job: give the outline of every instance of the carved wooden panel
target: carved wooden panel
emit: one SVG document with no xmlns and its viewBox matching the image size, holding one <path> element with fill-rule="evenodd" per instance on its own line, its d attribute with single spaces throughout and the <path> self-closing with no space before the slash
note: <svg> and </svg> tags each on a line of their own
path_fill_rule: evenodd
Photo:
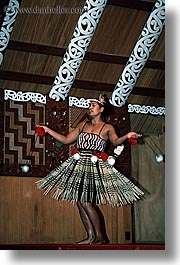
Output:
<svg viewBox="0 0 180 265">
<path fill-rule="evenodd" d="M 130 126 L 128 110 L 128 105 L 126 105 L 120 108 L 116 107 L 114 109 L 114 114 L 108 117 L 107 121 L 115 127 L 116 132 L 118 136 L 122 136 L 129 132 L 130 130 Z M 126 140 L 124 143 L 124 149 L 119 157 L 116 158 L 116 160 L 115 167 L 125 175 L 129 177 L 130 177 L 131 171 L 131 167 L 130 150 L 130 146 L 128 142 Z M 112 155 L 113 153 L 114 147 L 111 145 L 110 144 L 109 151 Z"/>
<path fill-rule="evenodd" d="M 57 102 L 53 100 L 49 99 L 47 100 L 46 111 L 46 125 L 50 128 L 62 134 L 66 135 L 69 131 L 69 112 L 68 103 L 67 101 Z M 49 135 L 47 135 L 46 138 L 46 167 L 47 171 L 49 171 L 53 169 L 68 158 L 69 151 L 69 147 L 67 145 L 63 145 L 59 142 Z"/>
</svg>

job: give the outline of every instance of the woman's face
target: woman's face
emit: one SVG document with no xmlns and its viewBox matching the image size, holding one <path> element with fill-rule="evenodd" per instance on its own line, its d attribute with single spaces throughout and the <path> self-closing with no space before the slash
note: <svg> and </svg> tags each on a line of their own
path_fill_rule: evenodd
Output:
<svg viewBox="0 0 180 265">
<path fill-rule="evenodd" d="M 104 107 L 101 107 L 97 102 L 93 101 L 91 101 L 89 105 L 89 111 L 88 112 L 90 117 L 93 117 L 98 115 L 102 113 L 104 109 Z"/>
</svg>

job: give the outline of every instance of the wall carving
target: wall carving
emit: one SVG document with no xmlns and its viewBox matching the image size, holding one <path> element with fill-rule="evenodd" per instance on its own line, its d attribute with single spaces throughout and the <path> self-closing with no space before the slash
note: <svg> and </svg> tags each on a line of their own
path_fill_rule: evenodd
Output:
<svg viewBox="0 0 180 265">
<path fill-rule="evenodd" d="M 116 132 L 118 136 L 122 136 L 129 132 L 130 130 L 130 126 L 128 112 L 128 106 L 126 105 L 122 107 L 121 108 L 119 112 L 119 108 L 114 107 L 114 114 L 108 117 L 107 121 L 115 127 Z M 122 144 L 124 144 L 124 149 L 121 154 L 121 155 L 116 158 L 115 167 L 121 172 L 128 177 L 131 177 L 131 161 L 130 148 L 131 148 L 130 144 L 126 141 Z M 114 155 L 114 146 L 112 145 L 110 145 L 109 150 L 110 154 Z"/>
<path fill-rule="evenodd" d="M 46 95 L 40 94 L 42 93 L 28 92 L 17 91 L 9 90 L 4 90 L 4 99 L 6 100 L 10 100 L 22 102 L 27 102 L 29 101 L 35 103 L 39 103 L 46 104 Z"/>
<path fill-rule="evenodd" d="M 161 116 L 161 115 L 165 115 L 165 107 L 157 106 L 159 107 L 154 106 L 150 106 L 134 104 L 128 104 L 128 112 L 130 113 L 134 113 L 149 114 Z M 80 98 L 72 97 L 73 96 L 69 97 L 69 106 L 71 107 L 88 108 L 89 106 L 89 99 Z"/>
<path fill-rule="evenodd" d="M 34 103 L 38 102 L 44 104 L 46 104 L 46 95 L 44 95 L 40 93 L 30 92 L 26 92 L 9 90 L 5 90 L 4 93 L 4 99 L 6 100 L 10 100 L 23 102 L 27 102 L 29 101 Z M 133 113 L 149 114 L 161 116 L 161 115 L 165 115 L 165 107 L 161 106 L 150 106 L 134 104 L 128 104 L 128 112 Z M 88 108 L 89 106 L 89 99 L 81 98 L 70 96 L 69 99 L 69 107 Z"/>
<path fill-rule="evenodd" d="M 60 102 L 56 102 L 53 100 L 48 98 L 46 108 L 46 125 L 56 131 L 61 133 L 62 134 L 67 134 L 69 131 L 69 117 L 68 102 L 66 101 Z M 61 163 L 67 159 L 69 154 L 69 146 L 67 145 L 63 145 L 59 142 L 49 135 L 47 135 L 46 138 L 46 145 L 45 149 L 46 155 L 46 171 L 50 171 L 56 167 Z"/>
<path fill-rule="evenodd" d="M 128 112 L 130 113 L 134 113 L 134 112 L 138 114 L 138 113 L 145 114 L 149 114 L 156 115 L 160 116 L 165 115 L 165 107 L 161 107 L 149 106 L 144 105 L 132 104 L 128 104 Z"/>
</svg>

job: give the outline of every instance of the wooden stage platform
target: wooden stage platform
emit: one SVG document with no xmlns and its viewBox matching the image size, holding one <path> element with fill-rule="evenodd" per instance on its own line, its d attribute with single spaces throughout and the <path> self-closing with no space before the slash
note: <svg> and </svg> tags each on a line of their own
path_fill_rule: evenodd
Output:
<svg viewBox="0 0 180 265">
<path fill-rule="evenodd" d="M 165 250 L 165 245 L 161 244 L 106 244 L 102 245 L 94 244 L 89 245 L 69 244 L 12 244 L 14 245 L 9 244 L 7 245 L 0 245 L 0 250 Z"/>
</svg>

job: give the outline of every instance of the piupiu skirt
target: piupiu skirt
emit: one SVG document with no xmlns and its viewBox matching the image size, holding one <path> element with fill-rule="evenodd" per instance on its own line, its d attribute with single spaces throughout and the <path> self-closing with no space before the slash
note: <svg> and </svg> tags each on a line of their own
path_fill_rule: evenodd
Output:
<svg viewBox="0 0 180 265">
<path fill-rule="evenodd" d="M 45 195 L 51 193 L 53 198 L 57 200 L 61 200 L 66 201 L 75 202 L 79 201 L 83 203 L 90 202 L 97 204 L 108 204 L 112 206 L 121 206 L 132 203 L 141 197 L 145 193 L 125 176 L 118 171 L 111 165 L 106 161 L 99 159 L 95 162 L 91 162 L 92 152 L 90 151 L 79 151 L 80 158 L 77 160 L 72 156 L 67 159 L 67 160 L 50 172 L 47 176 L 36 182 L 38 188 L 45 191 L 44 192 Z"/>
</svg>

